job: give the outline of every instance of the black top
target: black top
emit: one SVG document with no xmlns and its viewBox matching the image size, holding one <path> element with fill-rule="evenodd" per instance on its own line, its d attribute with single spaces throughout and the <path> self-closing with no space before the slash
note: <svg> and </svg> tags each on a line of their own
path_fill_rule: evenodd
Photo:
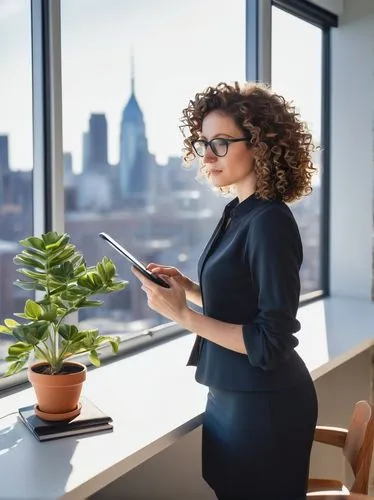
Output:
<svg viewBox="0 0 374 500">
<path fill-rule="evenodd" d="M 247 354 L 237 353 L 198 336 L 187 365 L 197 365 L 196 380 L 203 384 L 221 389 L 242 391 L 286 389 L 306 380 L 310 375 L 305 365 L 294 349 L 299 342 L 293 334 L 300 329 L 300 324 L 296 318 L 300 292 L 299 272 L 302 261 L 302 245 L 296 221 L 287 205 L 283 202 L 262 200 L 253 195 L 239 203 L 237 197 L 227 205 L 220 220 L 199 261 L 198 268 L 204 315 L 226 322 L 241 325 Z"/>
</svg>

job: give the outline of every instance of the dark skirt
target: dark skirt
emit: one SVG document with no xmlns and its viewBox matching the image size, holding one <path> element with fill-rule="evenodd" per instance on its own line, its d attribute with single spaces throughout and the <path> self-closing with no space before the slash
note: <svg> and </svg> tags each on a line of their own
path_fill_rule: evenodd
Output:
<svg viewBox="0 0 374 500">
<path fill-rule="evenodd" d="M 300 500 L 305 498 L 308 478 L 310 455 L 317 418 L 317 399 L 312 380 L 297 386 L 283 391 L 245 392 L 224 391 L 210 387 L 203 426 L 202 463 L 203 478 L 213 489 L 220 500 Z"/>
</svg>

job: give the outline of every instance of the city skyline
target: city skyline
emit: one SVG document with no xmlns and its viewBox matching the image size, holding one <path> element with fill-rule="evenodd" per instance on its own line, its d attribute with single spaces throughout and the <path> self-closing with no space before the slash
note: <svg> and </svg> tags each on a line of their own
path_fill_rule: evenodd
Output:
<svg viewBox="0 0 374 500">
<path fill-rule="evenodd" d="M 157 4 L 157 23 L 152 15 L 156 7 L 148 0 L 140 2 L 106 2 L 104 12 L 101 0 L 82 0 L 75 2 L 64 0 L 62 5 L 63 135 L 64 152 L 72 152 L 74 173 L 80 172 L 83 164 L 82 136 L 88 125 L 89 116 L 94 113 L 106 114 L 108 128 L 108 160 L 111 165 L 119 162 L 119 137 L 121 114 L 131 93 L 131 47 L 134 51 L 136 75 L 136 95 L 144 114 L 150 153 L 156 156 L 158 163 L 165 163 L 168 157 L 181 155 L 182 137 L 178 128 L 181 110 L 196 91 L 222 80 L 244 80 L 245 60 L 245 2 L 233 13 L 225 9 L 225 16 L 216 16 L 213 29 L 205 23 L 211 12 L 220 12 L 218 2 L 208 1 L 202 6 L 195 0 L 188 6 L 182 4 L 177 6 L 164 0 Z M 8 49 L 0 54 L 0 66 L 4 75 L 5 88 L 0 98 L 0 134 L 10 135 L 10 162 L 12 169 L 30 168 L 32 164 L 31 51 L 29 2 L 25 0 L 12 0 L 11 7 L 9 2 L 3 2 L 0 12 L 0 44 Z M 302 82 L 297 62 L 306 60 L 314 72 L 321 59 L 315 49 L 317 28 L 276 9 L 273 26 L 274 36 L 286 43 L 288 38 L 280 36 L 280 32 L 287 33 L 291 30 L 295 36 L 302 36 L 305 43 L 293 47 L 294 73 L 287 73 L 287 89 L 282 83 L 282 44 L 277 44 L 277 54 L 272 63 L 275 89 L 293 99 L 300 108 L 303 118 L 313 125 L 315 136 L 319 138 L 320 130 L 317 111 L 320 107 L 319 96 L 309 92 L 313 82 L 307 85 L 305 75 Z M 179 36 L 192 23 L 198 32 L 205 32 L 212 43 L 202 48 L 200 38 Z M 223 39 L 215 37 L 215 33 L 224 29 L 227 36 Z M 84 17 L 85 21 L 83 29 L 78 20 Z M 170 37 L 174 34 L 175 43 L 170 45 Z"/>
</svg>

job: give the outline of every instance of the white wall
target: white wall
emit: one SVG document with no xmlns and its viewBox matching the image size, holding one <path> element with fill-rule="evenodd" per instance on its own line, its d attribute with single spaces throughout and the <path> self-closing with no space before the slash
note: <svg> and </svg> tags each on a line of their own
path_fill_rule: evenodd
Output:
<svg viewBox="0 0 374 500">
<path fill-rule="evenodd" d="M 350 0 L 345 2 L 343 14 L 339 17 L 339 28 L 333 29 L 332 42 L 332 104 L 331 207 L 331 243 L 330 266 L 331 294 L 369 299 L 371 294 L 372 264 L 373 168 L 374 65 L 374 2 L 370 0 Z"/>
</svg>

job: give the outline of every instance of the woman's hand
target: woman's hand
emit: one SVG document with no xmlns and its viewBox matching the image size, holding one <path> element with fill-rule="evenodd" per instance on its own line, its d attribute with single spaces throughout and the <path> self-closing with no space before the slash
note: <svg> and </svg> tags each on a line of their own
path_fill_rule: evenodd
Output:
<svg viewBox="0 0 374 500">
<path fill-rule="evenodd" d="M 176 282 L 180 284 L 187 293 L 192 289 L 193 285 L 193 281 L 184 275 L 175 267 L 169 266 L 165 266 L 158 264 L 153 263 L 149 263 L 146 268 L 151 272 L 158 275 L 163 275 L 174 278 Z"/>
<path fill-rule="evenodd" d="M 186 292 L 182 284 L 178 281 L 178 277 L 170 276 L 165 274 L 157 273 L 163 279 L 168 283 L 170 288 L 162 287 L 142 275 L 136 268 L 132 267 L 131 270 L 136 277 L 140 280 L 142 284 L 141 288 L 147 293 L 148 305 L 149 307 L 167 318 L 173 321 L 180 323 L 184 322 L 190 310 L 187 305 L 186 298 Z"/>
<path fill-rule="evenodd" d="M 186 276 L 181 273 L 176 267 L 159 265 L 161 264 L 151 263 L 147 265 L 147 270 L 157 275 L 163 275 L 172 278 L 183 288 L 186 293 L 187 300 L 188 300 L 201 307 L 202 303 L 201 293 L 199 285 Z"/>
</svg>

